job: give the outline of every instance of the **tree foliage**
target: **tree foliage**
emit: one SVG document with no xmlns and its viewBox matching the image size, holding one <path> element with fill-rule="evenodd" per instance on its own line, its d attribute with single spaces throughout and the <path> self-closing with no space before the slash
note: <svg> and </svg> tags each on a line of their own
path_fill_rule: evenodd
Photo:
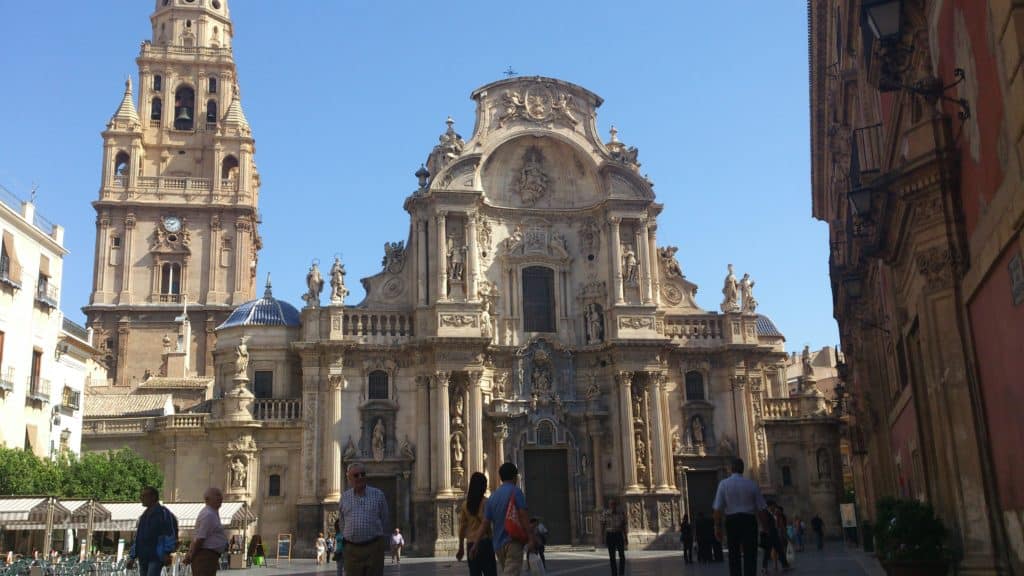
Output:
<svg viewBox="0 0 1024 576">
<path fill-rule="evenodd" d="M 163 482 L 163 474 L 156 465 L 142 458 L 129 448 L 107 453 L 87 453 L 78 458 L 64 457 L 54 461 L 38 458 L 29 451 L 0 448 L 0 495 L 55 495 L 67 498 L 77 498 L 107 501 L 133 501 L 138 498 L 141 488 L 149 484 L 161 490 Z"/>
</svg>

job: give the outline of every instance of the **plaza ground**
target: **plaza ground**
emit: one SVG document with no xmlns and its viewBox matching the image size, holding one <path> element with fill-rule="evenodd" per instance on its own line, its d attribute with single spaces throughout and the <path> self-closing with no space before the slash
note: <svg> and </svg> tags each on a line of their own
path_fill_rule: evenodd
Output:
<svg viewBox="0 0 1024 576">
<path fill-rule="evenodd" d="M 798 555 L 792 571 L 784 573 L 790 575 L 869 576 L 882 576 L 884 572 L 875 558 L 855 548 L 849 549 L 837 542 L 827 544 L 824 551 L 808 550 Z M 727 562 L 701 566 L 696 564 L 684 565 L 680 551 L 627 551 L 627 576 L 640 576 L 674 574 L 709 576 L 724 576 L 728 574 Z M 546 555 L 549 575 L 577 574 L 591 576 L 611 573 L 605 550 L 567 549 L 549 551 Z M 464 562 L 457 562 L 452 558 L 419 558 L 407 557 L 398 565 L 392 565 L 389 558 L 385 564 L 385 575 L 419 576 L 424 575 L 467 575 L 469 570 Z M 278 567 L 272 558 L 268 567 L 229 571 L 229 576 L 335 575 L 335 567 L 333 563 L 328 566 L 316 566 L 312 560 L 302 559 L 281 562 Z"/>
</svg>

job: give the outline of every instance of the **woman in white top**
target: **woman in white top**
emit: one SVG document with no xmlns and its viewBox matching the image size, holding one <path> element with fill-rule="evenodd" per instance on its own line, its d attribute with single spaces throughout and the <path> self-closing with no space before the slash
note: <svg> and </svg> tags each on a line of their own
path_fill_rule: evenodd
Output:
<svg viewBox="0 0 1024 576">
<path fill-rule="evenodd" d="M 324 538 L 323 533 L 319 533 L 316 542 L 316 564 L 319 565 L 325 563 L 326 553 L 326 541 Z"/>
</svg>

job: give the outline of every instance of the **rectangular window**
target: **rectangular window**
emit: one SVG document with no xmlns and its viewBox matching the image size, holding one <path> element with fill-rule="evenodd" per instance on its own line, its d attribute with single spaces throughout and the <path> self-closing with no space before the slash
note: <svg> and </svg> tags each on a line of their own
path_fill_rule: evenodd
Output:
<svg viewBox="0 0 1024 576">
<path fill-rule="evenodd" d="M 21 266 L 15 248 L 14 238 L 12 233 L 8 231 L 4 231 L 2 235 L 2 252 L 0 252 L 0 279 L 21 285 Z"/>
<path fill-rule="evenodd" d="M 255 371 L 253 383 L 253 393 L 256 398 L 265 399 L 273 398 L 273 371 Z"/>
<path fill-rule="evenodd" d="M 555 332 L 555 306 L 554 275 L 552 269 L 537 266 L 526 268 L 522 271 L 523 287 L 523 302 L 524 330 L 528 332 Z"/>
<path fill-rule="evenodd" d="M 791 468 L 788 466 L 782 466 L 781 470 L 782 472 L 782 481 L 784 487 L 792 487 L 792 479 Z"/>
<path fill-rule="evenodd" d="M 29 385 L 30 383 L 30 391 L 34 393 L 39 392 L 42 356 L 42 351 L 38 349 L 33 350 Z"/>
<path fill-rule="evenodd" d="M 268 487 L 268 497 L 277 497 L 281 496 L 281 476 L 278 474 L 272 474 L 269 476 Z"/>
<path fill-rule="evenodd" d="M 4 339 L 5 333 L 2 331 L 0 331 L 0 368 L 4 367 L 3 366 L 4 344 Z"/>
</svg>

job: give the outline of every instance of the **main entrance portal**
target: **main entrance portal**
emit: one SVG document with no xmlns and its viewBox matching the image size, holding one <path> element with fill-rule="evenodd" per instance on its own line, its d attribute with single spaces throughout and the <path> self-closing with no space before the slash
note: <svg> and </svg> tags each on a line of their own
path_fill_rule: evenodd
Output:
<svg viewBox="0 0 1024 576">
<path fill-rule="evenodd" d="M 569 487 L 567 453 L 564 449 L 525 450 L 524 490 L 531 517 L 540 516 L 549 531 L 547 544 L 570 544 L 572 535 L 570 519 L 570 492 Z"/>
<path fill-rule="evenodd" d="M 691 521 L 696 518 L 698 513 L 703 512 L 705 516 L 710 518 L 712 514 L 712 505 L 717 490 L 718 480 L 718 471 L 688 471 L 686 475 L 688 495 L 688 505 Z"/>
</svg>

